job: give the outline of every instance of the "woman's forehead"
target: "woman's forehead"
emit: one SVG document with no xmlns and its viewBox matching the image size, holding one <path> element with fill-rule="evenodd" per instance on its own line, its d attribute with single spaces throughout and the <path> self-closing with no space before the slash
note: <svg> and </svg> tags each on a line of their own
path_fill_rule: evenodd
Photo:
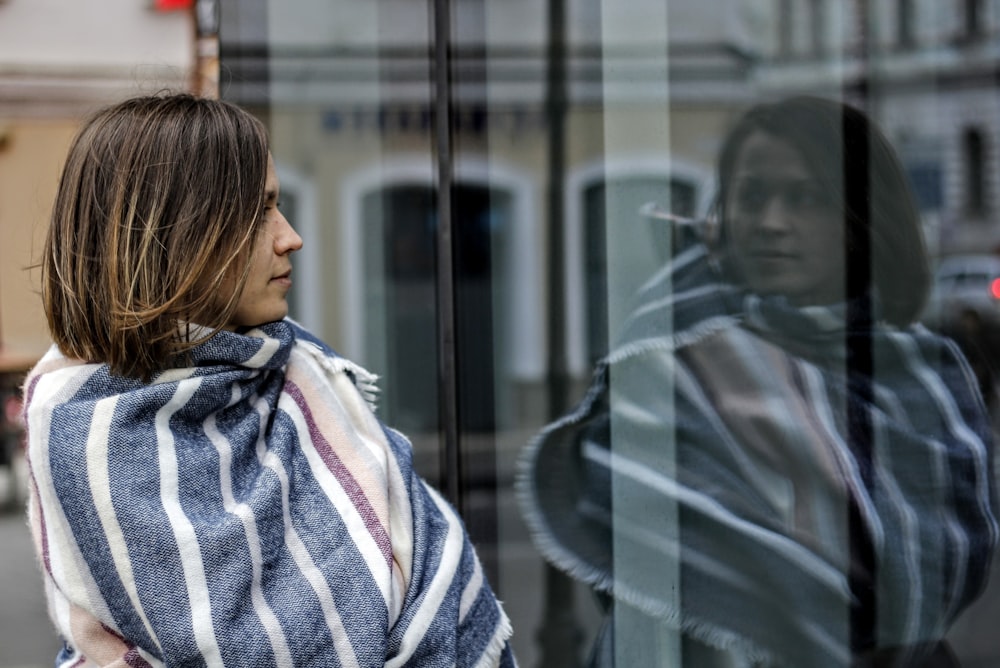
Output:
<svg viewBox="0 0 1000 668">
<path fill-rule="evenodd" d="M 755 173 L 759 172 L 771 175 L 779 175 L 785 178 L 811 179 L 814 175 L 801 151 L 790 140 L 762 131 L 756 131 L 747 136 L 737 152 L 734 167 L 734 176 L 749 172 Z"/>
<path fill-rule="evenodd" d="M 265 187 L 267 191 L 277 190 L 279 186 L 279 180 L 273 158 L 269 152 L 268 159 Z"/>
</svg>

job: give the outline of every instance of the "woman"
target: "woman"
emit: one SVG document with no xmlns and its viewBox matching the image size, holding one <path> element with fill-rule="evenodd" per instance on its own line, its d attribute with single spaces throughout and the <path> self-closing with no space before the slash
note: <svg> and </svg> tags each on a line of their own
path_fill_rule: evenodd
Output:
<svg viewBox="0 0 1000 668">
<path fill-rule="evenodd" d="M 137 98 L 109 107 L 86 122 L 69 151 L 43 253 L 43 299 L 55 345 L 28 376 L 25 388 L 32 486 L 29 519 L 44 572 L 50 614 L 66 643 L 56 665 L 432 666 L 512 665 L 509 622 L 491 592 L 457 514 L 413 472 L 409 441 L 379 423 L 366 400 L 374 378 L 286 318 L 292 255 L 303 243 L 279 210 L 279 186 L 263 126 L 245 111 L 225 102 L 175 95 Z"/>
<path fill-rule="evenodd" d="M 613 632 L 602 635 L 591 662 L 597 666 L 641 655 L 646 646 L 670 647 L 663 624 L 683 631 L 678 654 L 684 666 L 951 666 L 954 658 L 943 637 L 957 616 L 983 589 L 997 539 L 989 461 L 992 442 L 982 400 L 966 362 L 952 343 L 915 324 L 930 282 L 917 208 L 893 149 L 861 112 L 840 103 L 804 96 L 762 105 L 744 114 L 729 133 L 720 154 L 717 240 L 681 249 L 661 273 L 646 283 L 621 336 L 599 368 L 587 399 L 571 414 L 544 430 L 527 450 L 519 483 L 521 503 L 540 548 L 553 563 L 611 596 L 610 618 L 630 620 L 618 631 L 637 642 L 615 648 Z M 645 658 L 663 661 L 661 648 Z"/>
</svg>

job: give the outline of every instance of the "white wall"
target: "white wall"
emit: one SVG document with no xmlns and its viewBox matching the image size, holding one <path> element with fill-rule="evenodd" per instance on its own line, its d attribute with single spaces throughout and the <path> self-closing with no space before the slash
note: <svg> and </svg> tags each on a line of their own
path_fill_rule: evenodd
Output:
<svg viewBox="0 0 1000 668">
<path fill-rule="evenodd" d="M 0 117 L 74 116 L 84 113 L 92 106 L 131 94 L 187 87 L 194 59 L 192 18 L 186 11 L 158 12 L 151 10 L 151 0 L 102 0 L 88 3 L 75 0 L 7 0 L 0 3 Z"/>
<path fill-rule="evenodd" d="M 149 8 L 150 2 L 142 0 L 101 0 L 97 2 L 79 2 L 75 0 L 8 0 L 0 4 L 0 61 L 6 66 L 56 66 L 62 68 L 97 66 L 121 68 L 140 63 L 158 66 L 187 67 L 191 58 L 191 24 L 185 12 L 156 12 Z"/>
</svg>

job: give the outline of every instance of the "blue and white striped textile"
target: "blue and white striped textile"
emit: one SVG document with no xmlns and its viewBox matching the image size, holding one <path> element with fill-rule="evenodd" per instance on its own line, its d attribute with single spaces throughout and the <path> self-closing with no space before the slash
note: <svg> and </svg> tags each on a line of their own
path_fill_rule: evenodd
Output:
<svg viewBox="0 0 1000 668">
<path fill-rule="evenodd" d="M 509 621 L 491 591 L 459 516 L 413 471 L 408 439 L 380 423 L 363 393 L 374 379 L 286 319 L 243 333 L 221 332 L 194 350 L 190 366 L 165 371 L 148 384 L 110 374 L 107 366 L 67 359 L 53 348 L 31 373 L 25 387 L 32 489 L 28 517 L 43 570 L 50 614 L 67 645 L 56 665 L 383 667 L 513 666 Z"/>
</svg>

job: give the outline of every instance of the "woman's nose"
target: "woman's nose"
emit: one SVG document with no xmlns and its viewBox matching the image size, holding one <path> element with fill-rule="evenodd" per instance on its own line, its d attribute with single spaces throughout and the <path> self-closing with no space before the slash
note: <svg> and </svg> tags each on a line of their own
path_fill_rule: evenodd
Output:
<svg viewBox="0 0 1000 668">
<path fill-rule="evenodd" d="M 279 211 L 278 228 L 275 234 L 275 252 L 280 255 L 299 250 L 303 245 L 303 241 L 285 217 Z"/>
<path fill-rule="evenodd" d="M 782 232 L 787 230 L 791 213 L 783 197 L 779 195 L 774 195 L 768 199 L 763 208 L 758 223 L 761 228 L 773 232 Z"/>
</svg>

